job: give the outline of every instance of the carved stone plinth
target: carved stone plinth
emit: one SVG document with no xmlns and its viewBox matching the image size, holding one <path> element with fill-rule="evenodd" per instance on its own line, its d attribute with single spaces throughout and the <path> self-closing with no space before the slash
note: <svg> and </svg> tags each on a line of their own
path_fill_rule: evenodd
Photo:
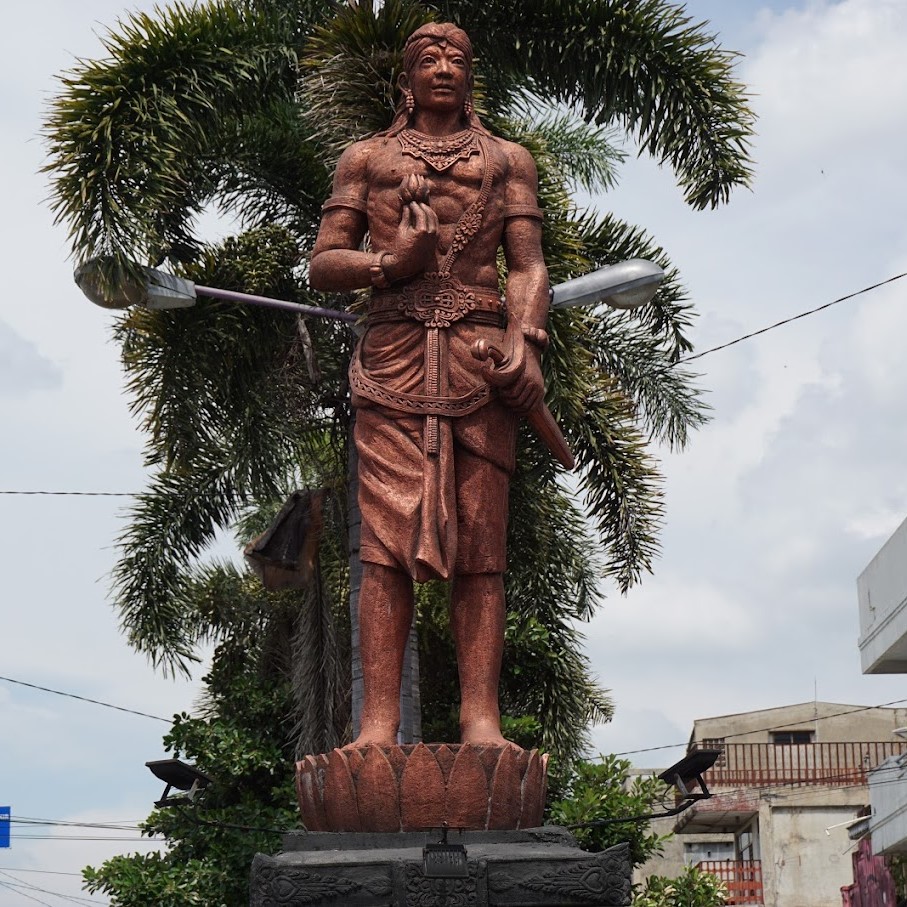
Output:
<svg viewBox="0 0 907 907">
<path fill-rule="evenodd" d="M 524 831 L 494 832 L 467 832 L 463 837 L 467 853 L 468 877 L 460 879 L 438 879 L 425 877 L 422 864 L 422 845 L 438 836 L 414 833 L 376 834 L 297 833 L 285 836 L 283 852 L 274 857 L 258 854 L 253 862 L 250 907 L 533 907 L 625 907 L 630 904 L 631 870 L 628 846 L 624 844 L 595 855 L 581 851 L 567 830 L 556 828 L 539 828 Z"/>
<path fill-rule="evenodd" d="M 502 746 L 421 744 L 338 749 L 328 754 L 307 757 L 297 763 L 296 782 L 303 824 L 309 831 L 394 832 L 439 828 L 445 823 L 452 828 L 501 830 L 539 827 L 545 802 L 547 756 L 512 745 Z"/>
</svg>

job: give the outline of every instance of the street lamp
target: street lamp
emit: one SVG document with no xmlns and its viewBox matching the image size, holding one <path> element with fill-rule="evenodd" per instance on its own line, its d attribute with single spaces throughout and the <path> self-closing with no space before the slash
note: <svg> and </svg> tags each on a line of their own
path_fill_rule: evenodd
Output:
<svg viewBox="0 0 907 907">
<path fill-rule="evenodd" d="M 614 824 L 623 824 L 647 821 L 653 819 L 675 816 L 689 808 L 697 801 L 712 798 L 702 775 L 713 766 L 722 753 L 722 749 L 701 749 L 693 751 L 657 776 L 670 787 L 674 787 L 680 795 L 680 802 L 674 807 L 662 812 L 625 817 L 608 818 L 567 826 L 572 829 L 601 827 Z M 694 781 L 698 790 L 689 787 Z"/>
<path fill-rule="evenodd" d="M 267 297 L 198 285 L 189 280 L 146 266 L 139 267 L 142 279 L 121 272 L 115 280 L 105 273 L 105 260 L 92 259 L 79 266 L 73 275 L 77 284 L 91 302 L 107 308 L 122 308 L 138 305 L 153 309 L 183 308 L 194 305 L 198 295 L 294 312 L 298 314 L 356 323 L 361 316 L 347 311 L 299 304 Z M 601 303 L 617 309 L 635 309 L 650 302 L 664 277 L 664 272 L 656 263 L 643 259 L 631 259 L 566 281 L 550 289 L 551 308 L 595 305 Z M 525 416 L 560 463 L 570 471 L 575 465 L 573 454 L 547 407 L 541 403 Z M 499 366 L 504 363 L 505 353 L 494 345 L 480 339 L 474 344 L 473 355 L 484 362 L 491 358 Z M 491 374 L 485 376 L 494 383 Z"/>
<path fill-rule="evenodd" d="M 172 757 L 168 759 L 148 761 L 146 765 L 155 776 L 166 783 L 162 797 L 154 805 L 159 808 L 182 805 L 195 801 L 210 784 L 212 780 L 197 768 Z M 176 788 L 185 793 L 170 795 L 171 788 Z"/>
<path fill-rule="evenodd" d="M 229 301 L 256 305 L 295 312 L 299 314 L 351 322 L 357 321 L 360 316 L 347 311 L 300 304 L 278 299 L 199 285 L 158 269 L 142 266 L 143 280 L 123 274 L 114 282 L 103 274 L 103 260 L 91 259 L 78 267 L 74 273 L 74 280 L 86 297 L 96 304 L 106 308 L 119 309 L 137 305 L 156 310 L 190 307 L 194 305 L 199 295 Z M 665 273 L 656 263 L 642 259 L 630 259 L 563 282 L 550 290 L 552 308 L 592 305 L 602 303 L 617 309 L 635 309 L 651 301 Z"/>
<path fill-rule="evenodd" d="M 551 289 L 551 306 L 555 308 L 592 305 L 601 302 L 613 308 L 626 310 L 637 308 L 651 301 L 665 275 L 663 269 L 653 262 L 643 259 L 635 258 L 613 265 L 603 267 L 582 276 L 565 281 Z"/>
<path fill-rule="evenodd" d="M 191 307 L 195 305 L 198 294 L 226 301 L 237 302 L 290 311 L 299 314 L 351 322 L 359 320 L 358 314 L 340 310 L 300 304 L 278 299 L 199 285 L 190 280 L 153 268 L 142 266 L 144 281 L 123 275 L 114 283 L 103 276 L 101 259 L 91 259 L 76 269 L 73 279 L 88 299 L 102 307 L 119 309 L 137 305 L 156 310 Z"/>
</svg>

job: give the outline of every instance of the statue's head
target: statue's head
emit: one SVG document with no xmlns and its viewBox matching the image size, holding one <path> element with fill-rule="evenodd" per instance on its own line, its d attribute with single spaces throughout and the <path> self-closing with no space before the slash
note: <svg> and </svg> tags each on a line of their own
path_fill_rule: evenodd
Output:
<svg viewBox="0 0 907 907">
<path fill-rule="evenodd" d="M 486 131 L 474 113 L 472 103 L 473 81 L 473 48 L 467 33 L 452 23 L 439 23 L 431 22 L 421 26 L 410 35 L 404 47 L 403 72 L 400 77 L 401 96 L 394 120 L 387 134 L 394 134 L 408 125 L 420 102 L 420 87 L 422 103 L 443 103 L 440 91 L 432 98 L 426 83 L 428 79 L 421 79 L 421 70 L 431 58 L 444 58 L 447 62 L 451 85 L 457 97 L 457 104 L 461 106 L 464 123 L 482 132 Z"/>
<path fill-rule="evenodd" d="M 472 80 L 472 69 L 473 51 L 471 42 L 466 32 L 452 23 L 427 23 L 419 28 L 409 36 L 404 48 L 404 72 L 411 80 L 422 54 L 433 45 L 448 45 L 456 49 L 465 60 L 468 77 Z"/>
</svg>

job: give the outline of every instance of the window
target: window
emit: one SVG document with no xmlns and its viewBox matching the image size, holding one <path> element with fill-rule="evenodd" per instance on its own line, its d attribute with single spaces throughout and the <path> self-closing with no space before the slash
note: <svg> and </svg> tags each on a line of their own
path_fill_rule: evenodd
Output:
<svg viewBox="0 0 907 907">
<path fill-rule="evenodd" d="M 771 742 L 775 745 L 795 745 L 810 744 L 814 742 L 814 732 L 807 730 L 794 730 L 790 731 L 771 732 Z"/>
<path fill-rule="evenodd" d="M 725 738 L 721 737 L 706 737 L 701 741 L 700 748 L 707 749 L 718 749 L 724 751 L 725 747 Z M 716 767 L 721 767 L 726 765 L 726 757 L 723 751 L 722 754 L 714 763 Z"/>
<path fill-rule="evenodd" d="M 736 842 L 737 859 L 741 861 L 748 862 L 760 859 L 759 846 L 756 824 L 752 823 L 737 835 Z"/>
<path fill-rule="evenodd" d="M 705 841 L 707 842 L 684 843 L 684 861 L 686 865 L 695 865 L 704 861 L 733 861 L 735 856 L 735 850 L 733 841 Z"/>
</svg>

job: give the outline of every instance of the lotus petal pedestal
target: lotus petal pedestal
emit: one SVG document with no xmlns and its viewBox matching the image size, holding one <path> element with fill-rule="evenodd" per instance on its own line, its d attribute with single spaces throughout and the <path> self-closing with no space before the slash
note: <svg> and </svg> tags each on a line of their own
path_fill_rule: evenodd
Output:
<svg viewBox="0 0 907 907">
<path fill-rule="evenodd" d="M 307 756 L 297 764 L 296 783 L 303 823 L 310 832 L 393 832 L 426 830 L 443 826 L 475 830 L 514 830 L 541 826 L 545 798 L 547 756 L 512 745 L 500 746 L 429 744 L 351 747 L 316 756 Z"/>
</svg>

